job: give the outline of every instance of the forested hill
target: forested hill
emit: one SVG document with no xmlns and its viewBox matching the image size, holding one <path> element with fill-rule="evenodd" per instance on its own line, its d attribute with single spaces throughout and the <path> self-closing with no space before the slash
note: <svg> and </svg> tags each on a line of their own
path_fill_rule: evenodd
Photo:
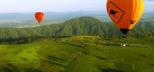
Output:
<svg viewBox="0 0 154 72">
<path fill-rule="evenodd" d="M 111 23 L 104 23 L 101 21 L 93 17 L 79 17 L 81 18 L 76 18 L 69 20 L 68 20 L 63 23 L 57 24 L 53 24 L 45 26 L 36 27 L 30 28 L 0 28 L 0 39 L 3 40 L 10 39 L 27 38 L 45 37 L 63 37 L 77 35 L 93 35 L 110 36 L 119 35 L 122 33 L 117 29 L 116 29 L 115 25 Z M 140 36 L 150 36 L 154 35 L 154 27 L 153 23 L 147 22 L 140 22 L 130 33 L 129 31 L 129 35 Z"/>
<path fill-rule="evenodd" d="M 79 17 L 81 18 L 76 18 L 69 20 L 65 21 L 64 23 L 58 24 L 53 24 L 45 26 L 38 27 L 28 28 L 1 28 L 0 31 L 0 39 L 20 38 L 33 37 L 45 37 L 43 36 L 52 37 L 62 37 L 76 35 L 102 35 L 106 33 L 108 29 L 107 25 L 104 24 L 104 23 L 97 19 L 92 17 Z"/>
</svg>

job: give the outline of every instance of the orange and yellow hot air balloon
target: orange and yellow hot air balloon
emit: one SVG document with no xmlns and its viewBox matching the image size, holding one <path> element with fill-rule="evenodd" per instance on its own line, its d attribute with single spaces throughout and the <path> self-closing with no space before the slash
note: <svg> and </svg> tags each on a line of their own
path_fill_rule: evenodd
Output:
<svg viewBox="0 0 154 72">
<path fill-rule="evenodd" d="M 43 12 L 36 12 L 35 15 L 35 19 L 39 22 L 37 23 L 41 23 L 43 20 L 45 16 Z"/>
<path fill-rule="evenodd" d="M 107 0 L 107 11 L 109 15 L 112 20 L 121 31 L 125 36 L 126 36 L 129 30 L 131 30 L 140 19 L 142 16 L 144 9 L 144 0 Z"/>
</svg>

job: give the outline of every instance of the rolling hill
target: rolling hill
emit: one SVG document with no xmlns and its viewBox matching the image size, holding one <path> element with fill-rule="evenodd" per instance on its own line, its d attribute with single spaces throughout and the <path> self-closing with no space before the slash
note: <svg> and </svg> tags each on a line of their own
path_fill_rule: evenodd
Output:
<svg viewBox="0 0 154 72">
<path fill-rule="evenodd" d="M 77 35 L 84 35 L 101 36 L 106 37 L 117 36 L 121 36 L 121 32 L 116 28 L 114 24 L 110 23 L 103 22 L 98 19 L 94 17 L 89 17 L 85 16 L 85 17 L 74 18 L 66 21 L 62 23 L 56 24 L 47 25 L 43 26 L 39 26 L 26 28 L 0 28 L 0 40 L 3 41 L 14 41 L 14 39 L 18 39 L 31 38 L 33 39 L 41 37 L 65 37 Z M 129 36 L 134 37 L 153 37 L 154 33 L 153 26 L 154 28 L 153 22 L 149 22 L 143 21 L 144 22 L 139 22 L 135 28 L 129 32 Z"/>
<path fill-rule="evenodd" d="M 0 39 L 12 39 L 25 38 L 42 37 L 63 37 L 77 35 L 101 35 L 105 34 L 108 29 L 104 23 L 97 19 L 93 17 L 78 17 L 80 18 L 76 18 L 68 20 L 63 23 L 57 24 L 53 24 L 44 26 L 40 26 L 28 28 L 0 28 Z"/>
</svg>

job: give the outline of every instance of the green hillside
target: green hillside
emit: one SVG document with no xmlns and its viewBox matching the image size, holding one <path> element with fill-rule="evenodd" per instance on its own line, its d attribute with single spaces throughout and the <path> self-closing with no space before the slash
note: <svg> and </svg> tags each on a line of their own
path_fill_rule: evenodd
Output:
<svg viewBox="0 0 154 72">
<path fill-rule="evenodd" d="M 74 37 L 61 38 L 57 38 L 51 39 L 45 38 L 37 40 L 31 43 L 24 44 L 4 45 L 0 45 L 0 72 L 154 72 L 154 62 L 153 64 L 154 58 L 154 49 L 153 43 L 154 45 L 154 39 L 142 39 L 128 38 L 127 42 L 128 42 L 129 45 L 125 47 L 121 47 L 120 45 L 121 41 L 117 39 L 110 39 L 102 38 L 95 36 L 72 36 Z"/>
<path fill-rule="evenodd" d="M 44 26 L 40 26 L 29 28 L 0 28 L 0 41 L 2 42 L 6 41 L 8 42 L 16 40 L 20 40 L 22 39 L 27 40 L 27 39 L 31 41 L 31 38 L 33 41 L 33 39 L 41 37 L 65 37 L 79 35 L 88 35 L 97 36 L 108 37 L 121 36 L 121 32 L 117 29 L 113 23 L 107 23 L 100 21 L 100 20 L 93 17 L 78 17 L 80 18 L 75 18 L 68 20 L 63 23 L 57 24 L 53 24 Z M 134 37 L 153 37 L 154 33 L 153 26 L 154 28 L 153 22 L 142 21 L 138 23 L 134 29 L 129 32 L 129 36 Z"/>
<path fill-rule="evenodd" d="M 57 24 L 53 24 L 45 26 L 42 26 L 38 27 L 40 26 L 29 28 L 1 28 L 0 31 L 0 39 L 18 38 L 27 37 L 40 37 L 45 36 L 60 37 L 66 36 L 79 35 L 92 35 L 99 34 L 97 33 L 103 34 L 104 30 L 105 31 L 104 27 L 106 27 L 101 21 L 95 18 L 91 17 L 81 17 L 79 18 L 70 19 L 70 20 L 64 22 L 64 23 Z"/>
</svg>

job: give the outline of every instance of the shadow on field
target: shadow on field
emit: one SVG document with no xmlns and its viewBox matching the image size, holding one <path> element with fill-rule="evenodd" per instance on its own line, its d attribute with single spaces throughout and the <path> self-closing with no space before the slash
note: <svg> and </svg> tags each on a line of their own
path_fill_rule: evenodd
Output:
<svg viewBox="0 0 154 72">
<path fill-rule="evenodd" d="M 30 67 L 31 68 L 26 68 L 22 69 L 22 70 L 15 66 L 11 64 L 7 64 L 5 65 L 0 67 L 0 72 L 22 72 L 20 71 L 27 72 L 43 72 L 41 70 Z"/>
<path fill-rule="evenodd" d="M 103 72 L 124 72 L 124 71 L 116 69 L 106 68 L 101 69 L 103 68 L 98 68 Z"/>
</svg>

